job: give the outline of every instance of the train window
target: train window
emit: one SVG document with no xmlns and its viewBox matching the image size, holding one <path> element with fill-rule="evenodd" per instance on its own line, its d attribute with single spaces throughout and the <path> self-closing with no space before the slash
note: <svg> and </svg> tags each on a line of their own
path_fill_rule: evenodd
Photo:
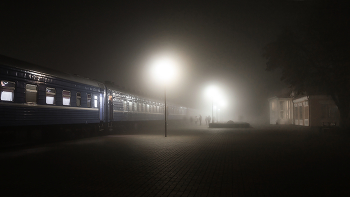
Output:
<svg viewBox="0 0 350 197">
<path fill-rule="evenodd" d="M 47 87 L 46 90 L 46 104 L 53 104 L 55 103 L 55 99 L 54 98 L 56 94 L 56 92 L 55 88 L 51 88 Z"/>
<path fill-rule="evenodd" d="M 87 107 L 91 107 L 91 94 L 87 94 Z"/>
<path fill-rule="evenodd" d="M 37 102 L 37 85 L 27 84 L 26 85 L 26 102 L 29 103 L 36 104 Z"/>
<path fill-rule="evenodd" d="M 1 100 L 4 101 L 13 101 L 15 86 L 15 82 L 7 81 L 3 80 L 2 82 L 1 80 Z"/>
<path fill-rule="evenodd" d="M 94 96 L 94 107 L 97 108 L 98 101 L 98 97 L 96 96 Z"/>
<path fill-rule="evenodd" d="M 62 92 L 63 101 L 63 105 L 65 105 L 69 106 L 70 104 L 70 99 L 71 95 L 70 91 L 64 90 Z"/>
<path fill-rule="evenodd" d="M 76 94 L 76 106 L 81 106 L 81 94 L 82 93 L 78 92 Z"/>
<path fill-rule="evenodd" d="M 132 102 L 129 102 L 129 106 L 128 111 L 132 111 Z"/>
<path fill-rule="evenodd" d="M 127 111 L 126 106 L 126 101 L 123 101 L 123 111 Z"/>
</svg>

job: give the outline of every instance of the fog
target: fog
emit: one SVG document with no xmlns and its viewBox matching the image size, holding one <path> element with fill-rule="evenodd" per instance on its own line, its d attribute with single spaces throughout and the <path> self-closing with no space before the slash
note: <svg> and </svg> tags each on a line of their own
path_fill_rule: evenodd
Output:
<svg viewBox="0 0 350 197">
<path fill-rule="evenodd" d="M 0 16 L 4 19 L 0 23 L 2 30 L 0 34 L 0 54 L 1 54 L 65 72 L 77 74 L 100 81 L 111 81 L 121 86 L 140 91 L 157 98 L 163 98 L 163 84 L 154 80 L 150 73 L 150 59 L 166 54 L 171 56 L 177 63 L 177 76 L 167 88 L 167 96 L 169 102 L 196 109 L 204 116 L 211 115 L 211 100 L 205 97 L 204 93 L 207 86 L 216 85 L 221 92 L 227 104 L 220 109 L 219 121 L 240 120 L 255 123 L 268 123 L 268 99 L 286 86 L 280 82 L 278 72 L 265 72 L 265 61 L 260 54 L 263 46 L 274 39 L 285 25 L 292 24 L 303 7 L 301 3 L 268 1 L 270 2 L 253 1 L 245 2 L 236 2 L 208 4 L 188 3 L 184 4 L 166 2 L 155 4 L 145 2 L 141 3 L 77 4 L 63 5 L 26 3 L 22 4 L 13 3 L 0 8 Z"/>
</svg>

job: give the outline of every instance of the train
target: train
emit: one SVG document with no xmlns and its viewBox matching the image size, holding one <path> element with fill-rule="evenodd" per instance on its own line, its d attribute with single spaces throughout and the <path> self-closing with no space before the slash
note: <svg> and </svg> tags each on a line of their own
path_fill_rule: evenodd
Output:
<svg viewBox="0 0 350 197">
<path fill-rule="evenodd" d="M 1 85 L 0 90 L 1 94 L 0 105 L 0 133 L 9 132 L 14 130 L 32 133 L 38 132 L 41 136 L 42 131 L 57 131 L 67 130 L 72 132 L 80 130 L 81 132 L 86 131 L 104 132 L 121 129 L 131 126 L 139 126 L 151 122 L 164 122 L 164 104 L 160 99 L 150 98 L 141 93 L 133 92 L 124 88 L 120 88 L 112 83 L 103 82 L 79 76 L 79 75 L 66 73 L 40 66 L 6 56 L 0 55 L 0 77 Z M 167 118 L 169 121 L 174 120 L 184 120 L 192 113 L 193 109 L 173 104 L 167 104 Z"/>
</svg>

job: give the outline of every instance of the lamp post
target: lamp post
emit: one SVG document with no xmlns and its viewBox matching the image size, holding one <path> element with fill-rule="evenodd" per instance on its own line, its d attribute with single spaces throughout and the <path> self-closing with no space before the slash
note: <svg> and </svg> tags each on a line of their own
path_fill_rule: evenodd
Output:
<svg viewBox="0 0 350 197">
<path fill-rule="evenodd" d="M 211 86 L 206 89 L 206 94 L 209 99 L 211 99 L 212 103 L 212 110 L 211 108 L 212 114 L 212 119 L 211 123 L 214 123 L 214 108 L 216 111 L 216 122 L 218 123 L 219 114 L 220 110 L 219 106 L 220 106 L 224 107 L 226 104 L 225 100 L 223 100 L 223 97 L 220 91 L 214 86 Z M 215 103 L 217 105 L 214 105 L 214 101 Z"/>
<path fill-rule="evenodd" d="M 217 111 L 217 122 L 218 124 L 219 116 L 220 108 L 218 108 Z"/>
<path fill-rule="evenodd" d="M 214 123 L 213 110 L 214 112 L 214 97 L 212 97 L 212 123 Z"/>
<path fill-rule="evenodd" d="M 164 87 L 164 99 L 165 105 L 164 112 L 165 112 L 164 114 L 165 118 L 164 116 L 165 120 L 165 137 L 167 137 L 167 112 L 166 97 L 166 84 Z"/>
<path fill-rule="evenodd" d="M 212 104 L 211 108 L 212 114 L 211 119 L 211 123 L 214 123 L 214 101 L 218 95 L 217 95 L 218 93 L 217 88 L 215 86 L 211 86 L 207 88 L 206 93 L 209 98 L 211 98 Z"/>
<path fill-rule="evenodd" d="M 217 106 L 215 105 L 213 106 L 213 112 L 214 110 L 216 111 L 216 116 L 217 114 Z M 214 117 L 215 116 L 213 116 L 213 120 L 212 123 L 214 123 L 215 122 Z M 212 111 L 212 116 L 213 114 L 213 113 Z"/>
<path fill-rule="evenodd" d="M 162 59 L 158 59 L 154 62 L 154 66 L 153 70 L 155 75 L 164 85 L 164 108 L 165 132 L 165 137 L 167 137 L 167 112 L 168 114 L 166 99 L 166 89 L 169 82 L 173 79 L 175 74 L 174 63 L 171 59 L 165 58 L 160 58 Z"/>
</svg>

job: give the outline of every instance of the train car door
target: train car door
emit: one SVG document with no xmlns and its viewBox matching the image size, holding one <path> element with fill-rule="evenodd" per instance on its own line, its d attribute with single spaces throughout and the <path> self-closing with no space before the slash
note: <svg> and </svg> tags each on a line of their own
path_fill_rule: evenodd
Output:
<svg viewBox="0 0 350 197">
<path fill-rule="evenodd" d="M 113 96 L 111 95 L 109 95 L 108 103 L 109 107 L 108 111 L 109 109 L 109 121 L 112 122 L 113 120 Z"/>
<path fill-rule="evenodd" d="M 99 115 L 100 121 L 103 121 L 103 96 L 104 95 L 100 94 L 99 105 Z"/>
</svg>

